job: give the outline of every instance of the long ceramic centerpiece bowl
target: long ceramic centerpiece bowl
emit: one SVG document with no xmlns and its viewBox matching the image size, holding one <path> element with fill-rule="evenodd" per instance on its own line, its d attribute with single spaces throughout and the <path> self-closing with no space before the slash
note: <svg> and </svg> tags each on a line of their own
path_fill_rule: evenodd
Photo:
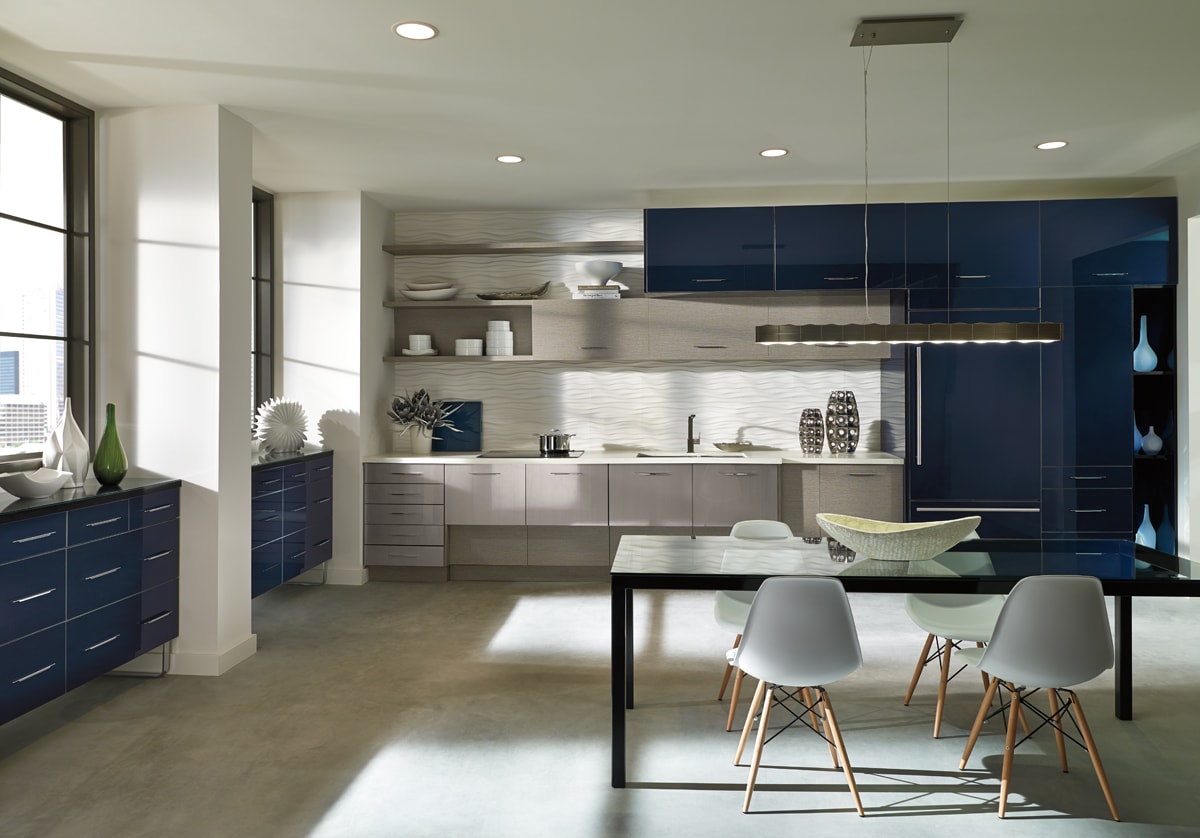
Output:
<svg viewBox="0 0 1200 838">
<path fill-rule="evenodd" d="M 933 558 L 966 538 L 977 528 L 981 520 L 978 515 L 943 521 L 902 523 L 882 521 L 838 514 L 819 513 L 815 516 L 821 529 L 834 539 L 852 549 L 862 557 L 888 561 L 919 561 Z"/>
<path fill-rule="evenodd" d="M 576 269 L 581 275 L 602 285 L 617 277 L 623 271 L 623 263 L 618 261 L 604 260 L 590 260 L 576 263 Z"/>
<path fill-rule="evenodd" d="M 23 499 L 45 498 L 61 489 L 72 476 L 71 472 L 46 468 L 42 468 L 35 471 L 0 474 L 0 488 L 9 493 Z"/>
</svg>

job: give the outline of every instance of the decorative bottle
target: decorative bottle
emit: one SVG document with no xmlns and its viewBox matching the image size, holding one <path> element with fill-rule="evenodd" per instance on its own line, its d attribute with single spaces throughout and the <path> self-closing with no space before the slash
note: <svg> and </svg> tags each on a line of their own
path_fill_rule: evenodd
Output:
<svg viewBox="0 0 1200 838">
<path fill-rule="evenodd" d="M 1163 445 L 1163 439 L 1155 433 L 1154 426 L 1150 426 L 1148 432 L 1144 435 L 1141 446 L 1143 451 L 1148 455 L 1155 455 L 1161 452 Z"/>
<path fill-rule="evenodd" d="M 1144 513 L 1142 522 L 1136 532 L 1135 539 L 1136 543 L 1152 548 L 1156 547 L 1156 532 L 1150 520 L 1149 503 L 1144 504 Z"/>
<path fill-rule="evenodd" d="M 81 487 L 87 474 L 90 453 L 87 439 L 75 421 L 73 415 L 70 396 L 64 399 L 63 413 L 57 426 L 45 442 L 43 450 L 43 466 L 69 472 L 73 475 L 64 486 L 69 488 Z"/>
<path fill-rule="evenodd" d="M 106 422 L 104 431 L 97 448 L 93 466 L 95 476 L 100 485 L 111 486 L 118 485 L 126 474 L 128 465 L 126 455 L 118 435 L 115 418 L 115 405 L 109 402 L 106 406 Z"/>
<path fill-rule="evenodd" d="M 1176 553 L 1176 543 L 1174 530 L 1169 515 L 1169 508 L 1164 507 L 1163 518 L 1156 530 L 1156 541 L 1155 548 L 1161 551 L 1172 554 Z"/>
<path fill-rule="evenodd" d="M 1134 454 L 1140 453 L 1142 450 L 1143 440 L 1143 436 L 1140 432 L 1135 421 L 1134 426 L 1134 444 L 1133 448 Z"/>
<path fill-rule="evenodd" d="M 1156 354 L 1149 344 L 1147 334 L 1147 315 L 1140 315 L 1140 338 L 1133 354 L 1133 367 L 1136 372 L 1150 372 L 1156 369 L 1158 360 Z"/>
</svg>

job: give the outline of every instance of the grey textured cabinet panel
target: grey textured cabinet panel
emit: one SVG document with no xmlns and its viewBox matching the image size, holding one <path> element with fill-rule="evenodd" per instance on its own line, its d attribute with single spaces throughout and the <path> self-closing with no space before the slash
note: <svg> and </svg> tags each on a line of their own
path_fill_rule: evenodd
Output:
<svg viewBox="0 0 1200 838">
<path fill-rule="evenodd" d="M 445 466 L 446 488 L 446 521 L 447 525 L 486 526 L 523 526 L 525 522 L 525 465 L 521 463 L 480 463 L 476 464 L 454 464 Z"/>
<path fill-rule="evenodd" d="M 540 301 L 533 307 L 534 357 L 538 360 L 608 360 L 619 359 L 644 360 L 648 354 L 647 300 L 643 298 L 618 300 L 558 300 Z"/>
<path fill-rule="evenodd" d="M 592 527 L 564 526 L 531 526 L 527 528 L 528 546 L 528 565 L 533 566 L 609 566 L 609 535 L 607 526 Z"/>
<path fill-rule="evenodd" d="M 367 545 L 364 548 L 364 565 L 371 566 L 430 567 L 442 567 L 445 563 L 444 550 L 443 546 L 401 546 Z"/>
<path fill-rule="evenodd" d="M 364 525 L 364 545 L 410 545 L 441 546 L 444 541 L 444 528 L 440 526 L 372 525 Z"/>
<path fill-rule="evenodd" d="M 903 468 L 891 466 L 820 465 L 819 470 L 820 499 L 818 511 L 890 521 L 901 521 L 903 513 Z"/>
<path fill-rule="evenodd" d="M 822 535 L 815 517 L 819 510 L 820 500 L 820 466 L 813 464 L 783 464 L 781 468 L 780 493 L 780 519 L 789 525 L 795 536 L 816 537 Z"/>
<path fill-rule="evenodd" d="M 779 467 L 774 465 L 742 464 L 696 464 L 692 466 L 693 527 L 728 527 L 741 520 L 754 519 L 777 519 L 779 514 Z"/>
<path fill-rule="evenodd" d="M 650 299 L 649 304 L 649 357 L 653 360 L 768 359 L 767 346 L 755 344 L 755 326 L 764 324 L 765 308 L 759 300 L 710 300 Z"/>
<path fill-rule="evenodd" d="M 422 483 L 365 483 L 364 488 L 364 503 L 369 504 L 435 504 L 439 505 L 444 503 L 444 488 L 442 484 Z"/>
<path fill-rule="evenodd" d="M 364 468 L 364 482 L 369 484 L 378 483 L 431 483 L 441 485 L 444 481 L 444 464 L 408 463 L 365 463 Z"/>
<path fill-rule="evenodd" d="M 429 568 L 444 566 L 445 521 L 444 486 L 445 466 L 441 464 L 410 463 L 364 463 L 363 522 L 364 565 Z"/>
<path fill-rule="evenodd" d="M 490 565 L 527 566 L 527 541 L 526 528 L 522 526 L 450 526 L 448 530 L 447 561 L 448 565 Z"/>
<path fill-rule="evenodd" d="M 364 524 L 372 525 L 440 526 L 444 524 L 444 509 L 443 505 L 383 504 L 367 503 L 364 507 Z"/>
<path fill-rule="evenodd" d="M 609 524 L 613 526 L 655 526 L 692 527 L 692 468 L 691 464 L 677 465 L 614 465 L 609 467 Z"/>
<path fill-rule="evenodd" d="M 568 461 L 557 463 L 527 464 L 525 469 L 526 487 L 525 509 L 526 523 L 531 526 L 608 526 L 608 465 L 581 465 Z"/>
</svg>

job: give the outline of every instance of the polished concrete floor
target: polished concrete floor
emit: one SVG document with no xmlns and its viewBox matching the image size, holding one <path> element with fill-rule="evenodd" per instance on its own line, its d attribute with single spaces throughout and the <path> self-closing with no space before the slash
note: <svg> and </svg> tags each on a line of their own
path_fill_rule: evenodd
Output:
<svg viewBox="0 0 1200 838">
<path fill-rule="evenodd" d="M 982 687 L 974 676 L 953 682 L 942 740 L 931 739 L 934 685 L 923 682 L 909 708 L 900 703 L 923 636 L 908 622 L 898 595 L 852 596 L 866 663 L 862 671 L 830 687 L 867 813 L 860 819 L 822 741 L 794 729 L 769 744 L 750 815 L 739 812 L 747 769 L 731 764 L 737 735 L 723 731 L 725 706 L 714 701 L 727 639 L 712 622 L 711 594 L 678 592 L 638 594 L 638 707 L 630 717 L 630 788 L 609 788 L 608 594 L 603 584 L 454 583 L 439 585 L 376 582 L 363 587 L 281 588 L 254 602 L 259 653 L 222 677 L 103 678 L 0 728 L 0 833 L 9 838 L 189 836 L 557 836 L 746 835 L 799 829 L 810 835 L 1200 835 L 1200 643 L 1200 601 L 1140 600 L 1135 603 L 1135 721 L 1113 718 L 1111 672 L 1080 690 L 1124 821 L 1112 823 L 1085 753 L 1071 749 L 1072 773 L 1060 773 L 1052 739 L 1046 732 L 1017 750 L 1008 820 L 995 816 L 1003 736 L 987 729 L 964 772 L 956 767 Z"/>
</svg>

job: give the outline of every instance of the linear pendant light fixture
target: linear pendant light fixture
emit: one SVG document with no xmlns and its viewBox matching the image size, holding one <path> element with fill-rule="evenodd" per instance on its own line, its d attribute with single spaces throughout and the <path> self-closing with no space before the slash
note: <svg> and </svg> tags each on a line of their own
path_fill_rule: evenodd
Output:
<svg viewBox="0 0 1200 838">
<path fill-rule="evenodd" d="M 756 327 L 756 344 L 804 345 L 917 344 L 1007 343 L 1051 343 L 1063 340 L 1063 323 L 1038 322 L 952 323 L 894 323 L 762 325 Z M 865 47 L 906 44 L 949 43 L 961 26 L 962 15 L 863 19 L 856 28 L 850 46 Z M 867 140 L 866 108 L 867 100 L 865 59 L 864 64 L 864 182 L 868 181 L 865 155 Z M 864 244 L 864 295 L 869 292 L 866 238 Z M 864 237 L 867 233 L 866 215 L 870 204 L 864 193 Z M 947 161 L 949 157 L 949 98 L 947 93 Z M 949 278 L 949 226 L 947 232 L 947 282 Z M 947 162 L 947 212 L 949 212 L 949 167 Z M 947 92 L 949 87 L 949 67 L 947 62 Z"/>
</svg>

